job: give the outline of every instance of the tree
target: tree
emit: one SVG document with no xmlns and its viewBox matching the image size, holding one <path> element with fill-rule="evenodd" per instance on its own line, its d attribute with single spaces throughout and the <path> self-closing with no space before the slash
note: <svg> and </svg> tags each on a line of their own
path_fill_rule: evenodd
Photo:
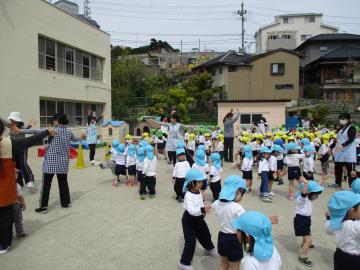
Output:
<svg viewBox="0 0 360 270">
<path fill-rule="evenodd" d="M 326 104 L 318 104 L 317 106 L 309 110 L 312 120 L 318 124 L 323 124 L 326 122 L 325 119 L 330 112 L 330 106 Z"/>
<path fill-rule="evenodd" d="M 314 99 L 321 99 L 323 98 L 323 94 L 319 84 L 314 83 L 307 86 L 304 90 L 304 96 L 305 98 Z"/>
</svg>

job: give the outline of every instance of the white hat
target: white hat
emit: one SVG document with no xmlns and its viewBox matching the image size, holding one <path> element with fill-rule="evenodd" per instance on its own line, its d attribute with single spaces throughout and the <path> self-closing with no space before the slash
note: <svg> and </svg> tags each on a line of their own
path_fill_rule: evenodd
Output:
<svg viewBox="0 0 360 270">
<path fill-rule="evenodd" d="M 23 119 L 22 121 L 21 116 L 19 112 L 10 112 L 10 113 L 7 119 L 10 120 L 12 120 L 18 122 L 23 122 Z"/>
</svg>

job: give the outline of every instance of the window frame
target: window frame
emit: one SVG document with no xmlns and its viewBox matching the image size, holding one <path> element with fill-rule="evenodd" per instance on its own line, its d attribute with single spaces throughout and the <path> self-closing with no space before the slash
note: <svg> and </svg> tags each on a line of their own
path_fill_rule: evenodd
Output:
<svg viewBox="0 0 360 270">
<path fill-rule="evenodd" d="M 271 63 L 270 66 L 270 74 L 273 76 L 280 76 L 285 74 L 285 63 Z M 278 65 L 278 70 L 279 71 L 275 73 L 274 71 L 273 73 L 273 67 L 274 65 Z M 281 65 L 283 66 L 282 71 L 283 72 L 279 72 L 280 68 L 279 67 Z"/>
</svg>

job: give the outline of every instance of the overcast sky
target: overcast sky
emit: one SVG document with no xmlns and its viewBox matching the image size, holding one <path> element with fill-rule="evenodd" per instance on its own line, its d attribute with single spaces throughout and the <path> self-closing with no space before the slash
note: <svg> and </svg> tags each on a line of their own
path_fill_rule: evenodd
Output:
<svg viewBox="0 0 360 270">
<path fill-rule="evenodd" d="M 241 0 L 91 0 L 91 16 L 100 24 L 101 28 L 112 35 L 112 45 L 121 45 L 136 47 L 148 44 L 151 37 L 167 41 L 174 47 L 180 49 L 180 42 L 183 42 L 183 51 L 188 51 L 197 46 L 200 38 L 201 49 L 213 49 L 217 51 L 237 50 L 240 45 L 241 21 L 235 11 L 240 9 Z M 243 0 L 247 12 L 245 25 L 247 46 L 252 46 L 250 51 L 254 51 L 253 37 L 256 30 L 261 26 L 274 22 L 274 16 L 279 14 L 294 13 L 324 13 L 323 23 L 339 27 L 341 32 L 360 34 L 360 0 Z M 81 14 L 83 9 L 83 0 L 72 0 L 79 4 Z"/>
</svg>

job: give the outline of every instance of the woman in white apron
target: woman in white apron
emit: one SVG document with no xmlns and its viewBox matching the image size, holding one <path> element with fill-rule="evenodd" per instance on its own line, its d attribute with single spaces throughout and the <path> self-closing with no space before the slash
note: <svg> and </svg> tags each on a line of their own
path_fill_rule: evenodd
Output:
<svg viewBox="0 0 360 270">
<path fill-rule="evenodd" d="M 356 134 L 356 128 L 352 125 L 351 121 L 351 117 L 349 113 L 343 113 L 339 115 L 339 120 L 341 127 L 337 134 L 336 145 L 333 150 L 335 166 L 335 184 L 330 185 L 328 186 L 335 187 L 341 187 L 342 181 L 343 167 L 346 167 L 349 184 L 350 187 L 354 179 L 351 178 L 351 171 L 355 169 L 355 165 L 357 157 L 356 154 L 356 140 L 355 142 Z"/>
</svg>

